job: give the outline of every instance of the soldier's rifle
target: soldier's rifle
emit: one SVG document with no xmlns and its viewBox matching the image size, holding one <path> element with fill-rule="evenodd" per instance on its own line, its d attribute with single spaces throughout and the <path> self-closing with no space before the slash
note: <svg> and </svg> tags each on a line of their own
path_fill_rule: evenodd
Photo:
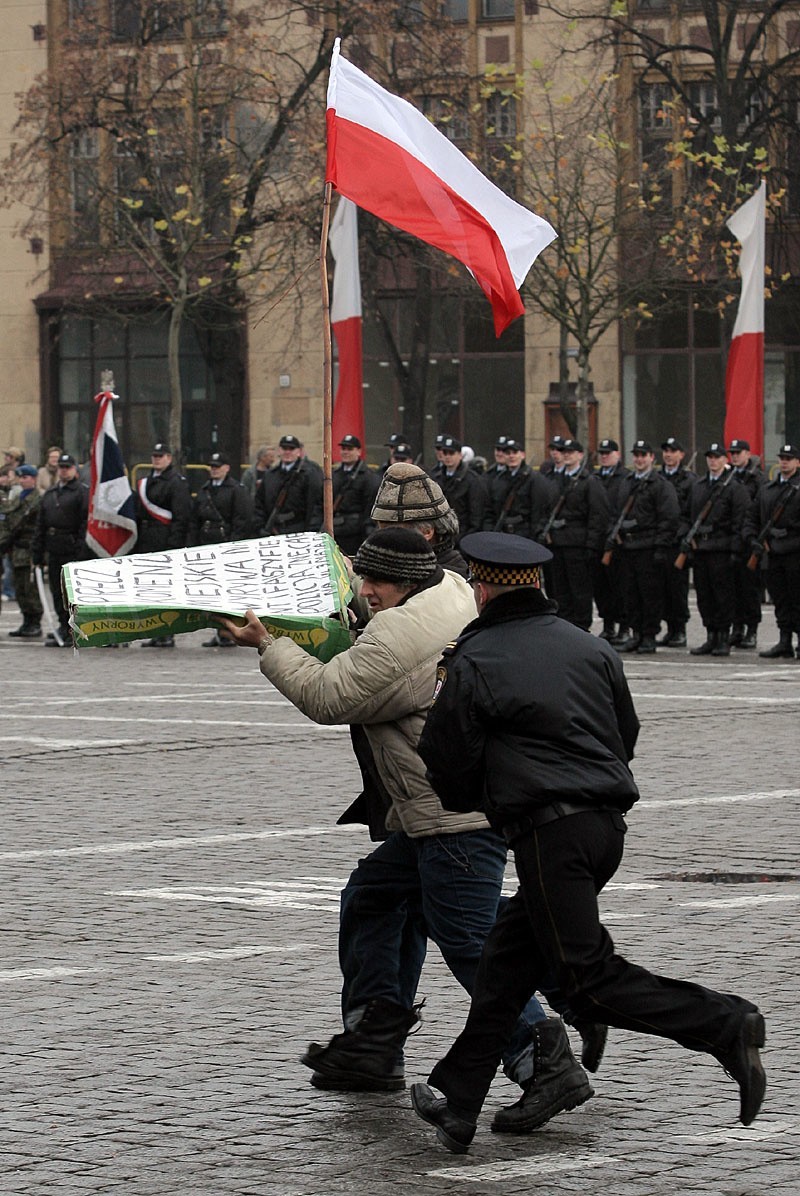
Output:
<svg viewBox="0 0 800 1196">
<path fill-rule="evenodd" d="M 752 571 L 756 571 L 762 552 L 769 552 L 768 542 L 769 536 L 793 499 L 800 491 L 800 486 L 787 483 L 785 488 L 788 492 L 777 502 L 769 519 L 764 525 L 756 538 L 756 542 L 760 545 L 761 552 L 753 551 L 747 561 L 747 568 Z"/>
<path fill-rule="evenodd" d="M 286 502 L 290 488 L 298 471 L 296 466 L 287 472 L 287 476 L 283 483 L 270 516 L 263 530 L 262 535 L 266 536 L 270 535 L 280 513 Z"/>
<path fill-rule="evenodd" d="M 498 532 L 505 521 L 514 503 L 527 475 L 520 472 L 515 479 L 504 502 L 499 516 L 493 528 L 494 532 Z"/>
<path fill-rule="evenodd" d="M 620 535 L 623 525 L 633 508 L 636 497 L 636 490 L 632 487 L 632 492 L 626 501 L 607 539 L 604 552 L 600 562 L 605 566 L 610 566 L 612 560 L 615 547 L 622 542 Z"/>
<path fill-rule="evenodd" d="M 540 538 L 540 542 L 547 544 L 551 544 L 551 532 L 554 528 L 557 520 L 571 490 L 574 489 L 581 475 L 579 472 L 575 477 L 570 479 L 570 484 L 565 487 L 561 495 L 554 506 L 542 530 Z"/>
<path fill-rule="evenodd" d="M 714 483 L 709 498 L 702 508 L 680 545 L 680 551 L 674 562 L 674 568 L 683 569 L 690 553 L 696 546 L 695 539 L 724 490 L 730 485 L 735 476 L 735 471 L 728 466 L 728 475 L 722 483 Z"/>
</svg>

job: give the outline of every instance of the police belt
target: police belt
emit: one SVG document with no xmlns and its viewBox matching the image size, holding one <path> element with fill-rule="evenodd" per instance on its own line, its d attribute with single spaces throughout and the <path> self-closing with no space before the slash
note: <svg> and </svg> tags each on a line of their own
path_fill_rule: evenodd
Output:
<svg viewBox="0 0 800 1196">
<path fill-rule="evenodd" d="M 510 822 L 504 823 L 502 827 L 502 833 L 509 846 L 532 831 L 559 819 L 585 812 L 607 812 L 610 807 L 599 805 L 595 803 L 558 801 L 533 811 L 529 814 Z"/>
</svg>

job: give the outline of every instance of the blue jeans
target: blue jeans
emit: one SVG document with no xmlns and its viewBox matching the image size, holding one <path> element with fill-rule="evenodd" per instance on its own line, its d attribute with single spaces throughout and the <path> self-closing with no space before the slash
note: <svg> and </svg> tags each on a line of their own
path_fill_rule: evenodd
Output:
<svg viewBox="0 0 800 1196">
<path fill-rule="evenodd" d="M 499 907 L 507 850 L 503 839 L 488 830 L 415 838 L 395 831 L 356 867 L 341 895 L 339 955 L 343 979 L 342 1006 L 344 1016 L 377 998 L 386 998 L 408 1009 L 413 1005 L 429 938 L 438 946 L 449 969 L 465 990 L 471 995 L 483 946 Z M 512 1052 L 516 1055 L 530 1039 L 530 1027 L 547 1017 L 538 1001 L 532 996 L 515 1031 Z"/>
</svg>

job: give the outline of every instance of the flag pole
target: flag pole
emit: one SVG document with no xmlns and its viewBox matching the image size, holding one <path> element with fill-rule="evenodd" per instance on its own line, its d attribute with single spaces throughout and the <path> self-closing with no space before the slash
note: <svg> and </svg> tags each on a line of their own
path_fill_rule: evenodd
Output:
<svg viewBox="0 0 800 1196">
<path fill-rule="evenodd" d="M 332 449 L 332 337 L 327 262 L 327 248 L 331 205 L 332 183 L 326 182 L 324 191 L 323 212 L 320 255 L 320 267 L 322 294 L 323 332 L 323 530 L 333 537 Z"/>
</svg>

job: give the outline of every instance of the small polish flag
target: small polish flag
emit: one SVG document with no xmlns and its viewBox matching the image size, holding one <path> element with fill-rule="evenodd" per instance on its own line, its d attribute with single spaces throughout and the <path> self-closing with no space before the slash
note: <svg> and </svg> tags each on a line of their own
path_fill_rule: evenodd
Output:
<svg viewBox="0 0 800 1196">
<path fill-rule="evenodd" d="M 497 187 L 410 103 L 390 93 L 340 55 L 340 39 L 335 39 L 327 97 L 328 144 L 326 178 L 342 194 L 372 214 L 457 258 L 468 268 L 492 304 L 496 336 L 525 311 L 518 292 L 535 258 L 557 236 L 550 224 L 509 197 Z"/>
<path fill-rule="evenodd" d="M 364 446 L 365 439 L 363 396 L 362 327 L 362 310 L 358 246 L 357 206 L 347 198 L 340 196 L 330 229 L 329 240 L 335 263 L 331 308 L 331 323 L 338 350 L 338 379 L 332 419 L 333 456 L 338 460 L 340 456 L 338 445 L 344 435 L 356 435 Z"/>
<path fill-rule="evenodd" d="M 757 191 L 725 223 L 742 246 L 739 267 L 742 281 L 740 300 L 727 361 L 725 389 L 726 410 L 724 432 L 726 445 L 735 438 L 748 440 L 752 451 L 763 459 L 764 445 L 764 307 L 766 184 L 763 180 Z"/>
</svg>

